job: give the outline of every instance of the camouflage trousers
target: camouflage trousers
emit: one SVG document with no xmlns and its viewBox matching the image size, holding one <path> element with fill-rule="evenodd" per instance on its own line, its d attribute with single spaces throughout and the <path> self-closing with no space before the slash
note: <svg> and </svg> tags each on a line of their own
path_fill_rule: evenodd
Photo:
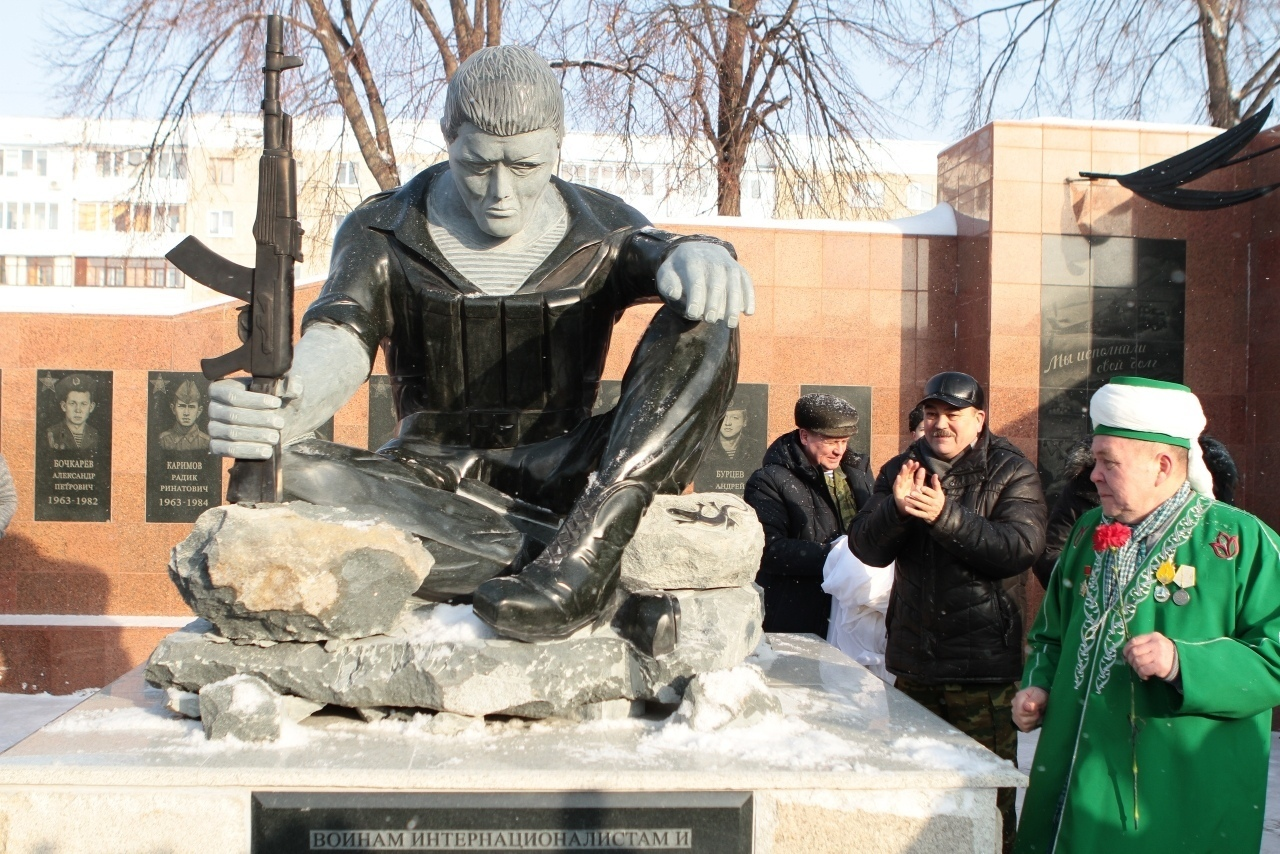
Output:
<svg viewBox="0 0 1280 854">
<path fill-rule="evenodd" d="M 956 728 L 965 733 L 1001 757 L 1017 764 L 1017 732 L 1012 719 L 1012 700 L 1018 689 L 1015 683 L 991 684 L 960 684 L 952 683 L 928 685 L 913 682 L 905 678 L 898 678 L 895 687 Z M 1016 831 L 1015 788 L 1000 788 L 997 794 L 997 804 L 1002 816 L 1003 854 L 1012 854 Z"/>
</svg>

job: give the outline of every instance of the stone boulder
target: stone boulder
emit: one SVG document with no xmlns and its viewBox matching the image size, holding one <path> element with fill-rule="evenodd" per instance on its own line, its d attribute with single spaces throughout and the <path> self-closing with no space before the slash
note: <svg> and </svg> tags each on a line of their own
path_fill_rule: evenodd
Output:
<svg viewBox="0 0 1280 854">
<path fill-rule="evenodd" d="M 431 556 L 411 534 L 372 517 L 300 502 L 262 507 L 220 506 L 203 513 L 189 536 L 173 550 L 168 572 L 185 600 L 196 613 L 213 623 L 225 637 L 244 640 L 309 641 L 362 638 L 384 633 L 397 623 L 410 596 L 418 589 L 434 564 Z"/>
<path fill-rule="evenodd" d="M 146 678 L 152 685 L 192 692 L 236 674 L 255 674 L 278 693 L 358 709 L 426 709 L 475 717 L 499 713 L 530 718 L 599 716 L 605 709 L 584 708 L 614 700 L 678 702 L 689 679 L 701 671 L 729 669 L 742 662 L 759 643 L 763 611 L 760 590 L 754 586 L 704 591 L 674 591 L 681 604 L 680 638 L 673 652 L 654 660 L 643 655 L 606 625 L 558 641 L 527 643 L 495 637 L 467 606 L 423 604 L 411 609 L 387 634 L 355 640 L 318 643 L 234 643 L 213 633 L 211 624 L 200 620 L 162 640 L 147 665 Z"/>
<path fill-rule="evenodd" d="M 752 582 L 758 570 L 764 546 L 764 533 L 753 509 L 737 496 L 726 493 L 697 493 L 686 495 L 657 495 L 622 558 L 621 585 L 628 590 L 674 590 L 742 587 Z"/>
<path fill-rule="evenodd" d="M 233 737 L 243 741 L 273 741 L 279 738 L 283 714 L 282 698 L 261 679 L 249 674 L 239 674 L 204 686 L 199 690 L 199 705 L 200 717 L 207 739 Z"/>
</svg>

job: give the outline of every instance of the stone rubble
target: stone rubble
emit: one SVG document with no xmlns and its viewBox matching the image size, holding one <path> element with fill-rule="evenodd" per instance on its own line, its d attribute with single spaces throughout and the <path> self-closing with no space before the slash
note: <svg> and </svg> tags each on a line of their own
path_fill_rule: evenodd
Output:
<svg viewBox="0 0 1280 854">
<path fill-rule="evenodd" d="M 271 741 L 279 739 L 283 715 L 282 698 L 263 681 L 255 676 L 241 673 L 203 686 L 199 692 L 200 717 L 207 739 L 234 737 L 242 741 Z"/>
<path fill-rule="evenodd" d="M 707 732 L 732 727 L 746 727 L 760 722 L 767 715 L 782 715 L 783 711 L 779 699 L 768 689 L 762 669 L 752 664 L 742 664 L 731 669 L 699 674 L 692 679 L 685 692 L 683 701 L 675 715 L 675 722 L 687 724 L 694 731 Z"/>
<path fill-rule="evenodd" d="M 658 496 L 623 558 L 622 585 L 627 590 L 665 590 L 680 601 L 679 638 L 673 651 L 653 659 L 616 634 L 607 620 L 560 641 L 527 643 L 498 637 L 465 606 L 427 603 L 412 597 L 432 568 L 431 555 L 400 528 L 343 510 L 300 503 L 256 508 L 229 506 L 208 510 L 173 554 L 169 574 L 201 619 L 164 639 L 152 655 L 146 673 L 147 682 L 167 690 L 172 711 L 202 719 L 207 736 L 265 740 L 278 737 L 282 719 L 297 721 L 328 704 L 354 709 L 365 721 L 411 719 L 415 712 L 432 711 L 426 731 L 455 735 L 493 715 L 592 721 L 641 715 L 647 703 L 676 707 L 701 674 L 737 667 L 761 642 L 763 595 L 753 581 L 763 547 L 763 533 L 753 511 L 734 495 Z M 705 698 L 701 710 L 686 701 L 690 720 L 711 720 Z M 748 713 L 768 705 L 761 699 Z"/>
<path fill-rule="evenodd" d="M 428 709 L 476 717 L 497 714 L 536 718 L 577 716 L 579 707 L 611 700 L 652 700 L 676 704 L 688 680 L 701 671 L 731 668 L 750 654 L 760 639 L 762 600 L 759 588 L 753 586 L 709 591 L 673 591 L 681 603 L 680 641 L 673 652 L 654 660 L 642 655 L 607 626 L 562 640 L 533 644 L 491 637 L 442 639 L 439 621 L 432 620 L 432 611 L 454 607 L 424 603 L 414 607 L 386 636 L 322 643 L 229 643 L 212 633 L 212 625 L 200 620 L 162 640 L 146 668 L 148 682 L 191 692 L 238 673 L 254 673 L 279 693 L 317 702 L 367 710 L 377 707 Z"/>
</svg>

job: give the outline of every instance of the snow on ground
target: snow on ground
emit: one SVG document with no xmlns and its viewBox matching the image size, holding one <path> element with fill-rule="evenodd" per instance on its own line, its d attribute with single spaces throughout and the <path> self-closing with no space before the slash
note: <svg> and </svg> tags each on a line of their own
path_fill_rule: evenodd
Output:
<svg viewBox="0 0 1280 854">
<path fill-rule="evenodd" d="M 94 693 L 94 688 L 66 695 L 0 693 L 0 753 L 62 714 Z"/>
<path fill-rule="evenodd" d="M 641 750 L 655 752 L 708 749 L 714 752 L 755 750 L 776 751 L 774 758 L 782 767 L 813 762 L 830 767 L 845 767 L 856 757 L 822 737 L 829 734 L 795 730 L 789 717 L 771 716 L 755 726 L 713 734 L 696 733 L 685 725 L 668 725 L 642 741 Z M 0 753 L 49 723 L 94 693 L 91 689 L 65 695 L 0 693 Z M 172 729 L 194 748 L 206 747 L 198 724 L 134 710 L 117 710 L 95 714 L 94 719 L 54 724 L 56 729 L 110 729 L 113 724 L 128 729 L 149 728 Z M 1280 854 L 1280 734 L 1273 733 L 1263 841 L 1260 854 Z M 1018 766 L 1024 770 L 1030 768 L 1038 733 L 1019 735 Z M 449 615 L 463 619 L 441 621 L 447 636 L 451 628 L 464 637 L 470 634 L 464 614 Z M 410 731 L 420 727 L 421 723 L 352 724 L 356 726 Z M 587 727 L 639 726 L 640 721 L 601 721 Z M 288 742 L 292 743 L 303 737 L 297 725 L 287 728 L 300 732 Z M 486 733 L 468 732 L 461 737 L 482 738 Z M 903 744 L 903 748 L 933 748 L 929 745 Z"/>
</svg>

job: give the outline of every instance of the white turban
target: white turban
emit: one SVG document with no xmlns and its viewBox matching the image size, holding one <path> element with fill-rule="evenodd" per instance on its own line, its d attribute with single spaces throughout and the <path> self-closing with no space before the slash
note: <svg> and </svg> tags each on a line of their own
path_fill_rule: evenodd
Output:
<svg viewBox="0 0 1280 854">
<path fill-rule="evenodd" d="M 1198 399 L 1187 386 L 1169 382 L 1124 376 L 1113 378 L 1092 396 L 1090 410 L 1095 435 L 1109 435 L 1186 447 L 1189 455 L 1188 479 L 1195 492 L 1213 498 L 1212 478 L 1203 460 L 1203 453 L 1198 440 L 1206 425 L 1206 419 Z"/>
</svg>

